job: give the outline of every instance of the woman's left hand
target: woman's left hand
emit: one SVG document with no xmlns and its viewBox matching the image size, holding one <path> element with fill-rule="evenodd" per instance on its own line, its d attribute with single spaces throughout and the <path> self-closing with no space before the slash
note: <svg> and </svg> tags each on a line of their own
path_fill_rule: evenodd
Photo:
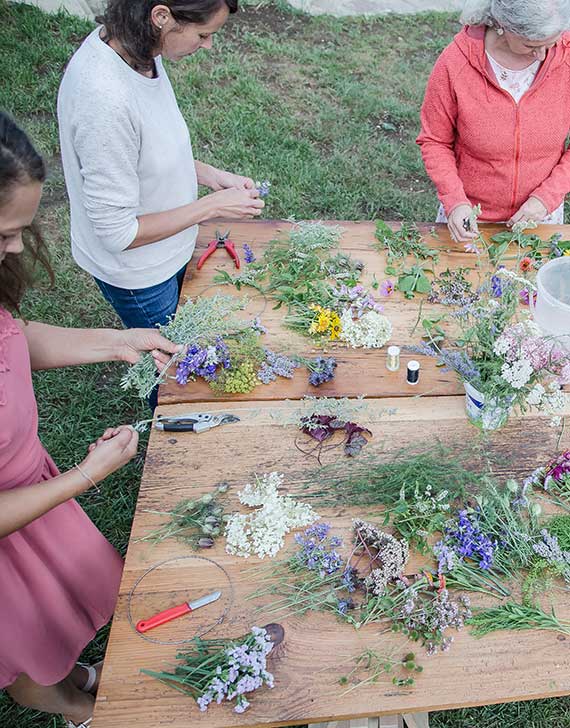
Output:
<svg viewBox="0 0 570 728">
<path fill-rule="evenodd" d="M 213 191 L 220 191 L 226 189 L 235 189 L 248 190 L 255 189 L 255 184 L 253 179 L 222 170 L 215 169 L 211 177 L 210 186 Z"/>
<path fill-rule="evenodd" d="M 158 331 L 151 329 L 127 329 L 116 333 L 120 335 L 117 359 L 132 364 L 137 362 L 142 354 L 146 352 L 150 352 L 155 362 L 157 369 L 161 370 L 174 354 L 183 350 L 183 346 L 175 344 L 164 337 Z"/>
<path fill-rule="evenodd" d="M 532 221 L 539 222 L 545 218 L 548 214 L 548 210 L 538 198 L 531 196 L 511 218 L 507 223 L 507 227 L 511 227 L 516 223 L 524 221 Z"/>
</svg>

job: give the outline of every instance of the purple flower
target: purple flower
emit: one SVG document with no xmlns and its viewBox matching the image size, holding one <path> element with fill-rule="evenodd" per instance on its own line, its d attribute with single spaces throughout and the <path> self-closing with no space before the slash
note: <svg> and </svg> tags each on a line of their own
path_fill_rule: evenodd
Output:
<svg viewBox="0 0 570 728">
<path fill-rule="evenodd" d="M 334 377 L 337 364 L 336 360 L 332 357 L 319 357 L 309 364 L 310 370 L 309 379 L 309 383 L 313 386 L 317 387 L 326 382 L 331 381 Z"/>
<path fill-rule="evenodd" d="M 498 547 L 497 541 L 491 539 L 482 532 L 477 514 L 469 514 L 466 510 L 462 510 L 455 521 L 450 521 L 446 527 L 444 538 L 434 546 L 434 554 L 438 557 L 440 573 L 451 570 L 458 563 L 468 558 L 479 562 L 479 567 L 485 571 L 493 566 L 495 551 Z"/>
<path fill-rule="evenodd" d="M 380 291 L 381 295 L 386 296 L 391 296 L 394 291 L 395 287 L 393 281 L 386 279 L 380 286 Z"/>
<path fill-rule="evenodd" d="M 247 243 L 243 245 L 244 253 L 244 257 L 246 264 L 250 264 L 254 262 L 256 258 L 251 247 Z"/>
<path fill-rule="evenodd" d="M 466 252 L 471 253 L 478 255 L 482 254 L 481 253 L 481 252 L 477 245 L 475 241 L 470 241 L 464 245 L 464 248 Z"/>
<path fill-rule="evenodd" d="M 258 372 L 258 378 L 265 384 L 275 381 L 278 376 L 290 379 L 294 376 L 294 370 L 300 365 L 293 360 L 283 355 L 276 353 L 269 349 L 265 349 L 266 360 L 262 364 Z"/>
<path fill-rule="evenodd" d="M 270 193 L 271 183 L 269 180 L 265 180 L 261 181 L 257 181 L 255 186 L 259 193 L 259 198 L 264 198 L 268 197 Z"/>
</svg>

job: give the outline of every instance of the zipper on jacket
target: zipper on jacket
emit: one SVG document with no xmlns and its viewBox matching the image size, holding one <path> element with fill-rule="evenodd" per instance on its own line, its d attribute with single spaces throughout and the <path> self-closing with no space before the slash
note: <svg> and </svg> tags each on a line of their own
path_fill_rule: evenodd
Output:
<svg viewBox="0 0 570 728">
<path fill-rule="evenodd" d="M 515 212 L 516 194 L 518 187 L 520 172 L 520 103 L 522 103 L 522 98 L 518 105 L 515 102 L 516 110 L 515 133 L 515 163 L 512 194 L 511 203 L 510 207 L 513 215 Z"/>
</svg>

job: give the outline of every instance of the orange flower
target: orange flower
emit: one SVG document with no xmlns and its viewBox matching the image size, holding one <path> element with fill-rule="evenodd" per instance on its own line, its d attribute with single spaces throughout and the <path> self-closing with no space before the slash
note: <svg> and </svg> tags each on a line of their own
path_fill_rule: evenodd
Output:
<svg viewBox="0 0 570 728">
<path fill-rule="evenodd" d="M 529 257 L 524 257 L 520 262 L 520 269 L 522 272 L 526 272 L 530 270 L 532 266 L 532 259 Z"/>
</svg>

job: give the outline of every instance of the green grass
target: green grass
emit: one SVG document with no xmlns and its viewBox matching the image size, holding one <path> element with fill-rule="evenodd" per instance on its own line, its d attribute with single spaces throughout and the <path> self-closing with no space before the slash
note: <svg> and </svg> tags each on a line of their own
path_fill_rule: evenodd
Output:
<svg viewBox="0 0 570 728">
<path fill-rule="evenodd" d="M 321 219 L 434 219 L 437 202 L 414 141 L 418 131 L 418 111 L 427 77 L 434 60 L 458 28 L 455 17 L 443 13 L 369 20 L 342 20 L 306 17 L 286 10 L 284 2 L 255 1 L 216 38 L 214 51 L 169 68 L 181 108 L 190 126 L 196 158 L 233 170 L 273 181 L 267 216 Z M 3 62 L 0 107 L 9 110 L 28 131 L 49 162 L 51 172 L 41 213 L 57 276 L 56 288 L 31 291 L 25 302 L 26 317 L 69 326 L 111 326 L 119 323 L 91 280 L 70 259 L 68 212 L 60 164 L 55 113 L 57 89 L 66 61 L 93 25 L 62 13 L 50 17 L 26 5 L 9 5 L 0 0 L 0 45 Z M 107 425 L 134 421 L 145 414 L 145 407 L 121 391 L 118 384 L 122 369 L 118 363 L 36 374 L 35 378 L 42 440 L 62 469 L 83 457 L 87 446 Z M 433 714 L 430 723 L 437 728 L 516 728 L 570 727 L 570 701 L 562 699 Z M 80 501 L 101 530 L 124 553 L 141 475 L 142 457 L 107 480 L 100 494 L 88 493 Z M 6 696 L 0 695 L 0 726 L 8 728 L 61 728 L 61 720 L 15 707 Z M 92 660 L 103 655 L 107 632 L 103 629 L 85 655 Z"/>
</svg>

